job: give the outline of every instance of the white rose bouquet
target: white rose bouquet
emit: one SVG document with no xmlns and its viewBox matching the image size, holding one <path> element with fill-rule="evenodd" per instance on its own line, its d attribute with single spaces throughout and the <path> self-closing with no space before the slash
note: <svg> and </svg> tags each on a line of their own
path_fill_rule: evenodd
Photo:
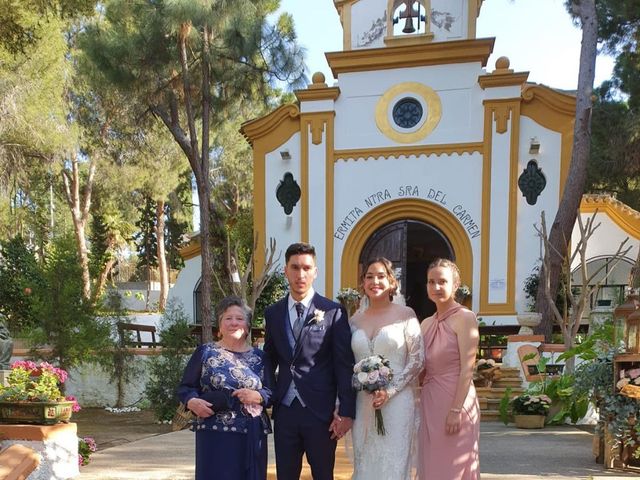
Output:
<svg viewBox="0 0 640 480">
<path fill-rule="evenodd" d="M 354 389 L 370 393 L 374 393 L 375 391 L 387 388 L 390 384 L 393 377 L 393 372 L 390 366 L 389 360 L 379 355 L 373 355 L 358 362 L 354 367 L 354 373 L 352 383 Z M 379 435 L 385 435 L 385 430 L 381 409 L 375 409 L 376 428 Z"/>
</svg>

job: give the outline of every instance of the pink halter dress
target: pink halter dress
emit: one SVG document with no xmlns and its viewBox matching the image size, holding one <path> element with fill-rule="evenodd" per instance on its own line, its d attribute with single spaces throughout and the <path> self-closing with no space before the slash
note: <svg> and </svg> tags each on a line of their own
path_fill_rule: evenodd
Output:
<svg viewBox="0 0 640 480">
<path fill-rule="evenodd" d="M 424 480 L 476 480 L 480 479 L 479 458 L 479 434 L 480 411 L 473 382 L 470 387 L 461 412 L 462 423 L 459 432 L 455 434 L 446 434 L 445 423 L 455 395 L 460 372 L 460 357 L 456 334 L 445 320 L 465 308 L 458 305 L 445 312 L 440 318 L 436 312 L 435 320 L 424 334 L 425 358 L 425 369 L 426 373 L 421 393 L 421 413 L 422 417 L 419 434 L 419 479 Z"/>
</svg>

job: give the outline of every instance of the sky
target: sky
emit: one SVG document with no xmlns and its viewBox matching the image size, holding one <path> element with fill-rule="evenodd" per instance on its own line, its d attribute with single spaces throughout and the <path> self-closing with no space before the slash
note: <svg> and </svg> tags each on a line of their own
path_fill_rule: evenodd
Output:
<svg viewBox="0 0 640 480">
<path fill-rule="evenodd" d="M 530 71 L 529 81 L 560 89 L 575 90 L 577 85 L 581 30 L 574 25 L 561 0 L 484 0 L 477 25 L 477 38 L 496 37 L 493 55 L 489 59 L 487 66 L 488 71 L 493 70 L 497 58 L 501 56 L 509 57 L 513 71 Z M 307 49 L 307 63 L 310 78 L 312 73 L 322 70 L 330 86 L 334 81 L 323 52 L 342 51 L 342 27 L 332 0 L 281 0 L 281 11 L 287 11 L 293 15 L 300 43 Z M 614 63 L 611 57 L 599 56 L 596 65 L 595 86 L 610 78 Z"/>
</svg>

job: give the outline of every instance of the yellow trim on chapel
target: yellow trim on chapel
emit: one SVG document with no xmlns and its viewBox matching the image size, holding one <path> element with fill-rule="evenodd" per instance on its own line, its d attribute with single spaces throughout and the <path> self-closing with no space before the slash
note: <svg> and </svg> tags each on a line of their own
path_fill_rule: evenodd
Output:
<svg viewBox="0 0 640 480">
<path fill-rule="evenodd" d="M 201 249 L 200 238 L 199 234 L 191 239 L 188 244 L 178 249 L 179 253 L 183 260 L 188 260 L 196 257 L 201 254 Z"/>
<path fill-rule="evenodd" d="M 334 223 L 335 173 L 334 161 L 334 126 L 335 112 L 329 112 L 326 122 L 325 153 L 326 157 L 325 164 L 325 194 L 326 198 L 325 203 L 325 273 L 325 291 L 329 293 L 333 292 L 334 266 L 334 237 L 333 239 Z"/>
<path fill-rule="evenodd" d="M 484 142 L 471 142 L 467 143 L 436 144 L 430 145 L 418 145 L 386 147 L 355 149 L 344 149 L 335 151 L 335 161 L 352 159 L 357 160 L 363 159 L 366 160 L 373 159 L 405 156 L 405 157 L 425 155 L 427 156 L 434 155 L 440 156 L 456 154 L 461 155 L 464 153 L 472 154 L 477 152 L 482 153 L 484 150 Z"/>
<path fill-rule="evenodd" d="M 352 48 L 351 41 L 351 24 L 352 8 L 353 4 L 357 3 L 360 0 L 334 0 L 334 5 L 339 14 L 341 23 L 343 28 L 343 50 L 349 50 Z"/>
<path fill-rule="evenodd" d="M 326 87 L 326 85 L 322 88 L 317 88 L 312 84 L 306 89 L 299 90 L 295 90 L 294 93 L 297 99 L 301 102 L 305 101 L 328 100 L 336 100 L 341 93 L 339 87 Z"/>
<path fill-rule="evenodd" d="M 414 67 L 458 63 L 468 63 L 479 62 L 482 66 L 486 66 L 488 58 L 492 52 L 495 38 L 462 40 L 431 43 L 407 47 L 401 46 L 352 50 L 339 52 L 329 52 L 325 55 L 335 78 L 344 73 Z"/>
<path fill-rule="evenodd" d="M 473 256 L 471 244 L 467 233 L 456 217 L 450 212 L 434 203 L 420 199 L 397 199 L 383 204 L 372 210 L 362 217 L 347 239 L 341 256 L 341 276 L 340 283 L 342 288 L 351 287 L 355 289 L 358 285 L 358 264 L 360 255 L 368 239 L 383 226 L 398 220 L 417 220 L 431 225 L 440 230 L 450 242 L 455 256 L 455 260 L 460 269 L 462 282 L 467 285 L 473 290 Z"/>
<path fill-rule="evenodd" d="M 479 315 L 504 314 L 515 314 L 515 280 L 517 205 L 517 193 L 518 161 L 520 126 L 520 99 L 507 99 L 485 100 L 483 103 L 485 108 L 484 123 L 484 142 L 485 150 L 483 159 L 482 196 L 482 211 L 481 228 L 483 232 L 481 239 Z M 506 292 L 506 301 L 502 303 L 489 303 L 490 230 L 491 218 L 491 189 L 492 145 L 494 118 L 497 134 L 510 133 L 509 184 L 509 199 L 507 251 Z M 507 128 L 510 120 L 511 129 Z"/>
<path fill-rule="evenodd" d="M 440 98 L 436 91 L 426 85 L 416 82 L 404 82 L 393 86 L 386 91 L 378 101 L 375 112 L 375 118 L 376 124 L 381 133 L 387 137 L 399 143 L 414 143 L 423 139 L 431 133 L 437 126 L 442 116 L 442 106 Z M 422 124 L 417 130 L 404 132 L 395 128 L 389 120 L 391 103 L 397 101 L 399 97 L 404 94 L 408 96 L 414 95 L 420 97 L 425 103 L 427 107 L 426 110 L 427 117 Z"/>
<path fill-rule="evenodd" d="M 267 246 L 266 231 L 266 155 L 285 143 L 296 133 L 300 130 L 300 111 L 297 105 L 289 104 L 280 107 L 264 117 L 244 123 L 241 128 L 242 133 L 253 147 L 253 187 L 254 209 L 253 221 L 254 233 L 257 237 L 258 245 L 254 257 L 254 271 L 260 271 L 265 261 L 265 249 L 263 245 Z"/>
<path fill-rule="evenodd" d="M 520 134 L 520 98 L 511 103 L 512 112 L 510 152 L 509 193 L 508 241 L 507 282 L 506 309 L 511 313 L 516 313 L 515 301 L 516 293 L 515 285 L 516 281 L 517 236 L 518 189 Z"/>
<path fill-rule="evenodd" d="M 310 115 L 300 114 L 300 187 L 301 191 L 300 204 L 300 238 L 302 242 L 309 242 L 309 144 L 310 132 L 313 126 L 313 119 Z"/>
<path fill-rule="evenodd" d="M 544 127 L 561 134 L 559 198 L 562 196 L 568 173 L 571 160 L 574 132 L 576 100 L 575 96 L 559 92 L 548 87 L 537 85 L 526 85 L 522 91 L 521 115 L 530 118 Z"/>
<path fill-rule="evenodd" d="M 334 228 L 334 125 L 335 111 L 304 113 L 300 115 L 301 131 L 301 241 L 310 242 L 309 224 L 310 226 L 309 193 L 310 184 L 309 173 L 309 141 L 314 144 L 321 144 L 323 140 L 322 133 L 324 133 L 325 159 L 325 228 L 326 232 L 325 241 L 325 292 L 331 292 L 333 287 L 333 256 L 334 246 L 332 233 Z"/>
<path fill-rule="evenodd" d="M 484 0 L 469 0 L 468 7 L 468 38 L 472 39 L 476 37 L 477 27 L 477 19 L 479 16 L 481 7 Z"/>
<path fill-rule="evenodd" d="M 527 80 L 530 72 L 518 72 L 516 73 L 495 73 L 478 76 L 478 82 L 482 89 L 490 88 L 523 85 Z"/>
<path fill-rule="evenodd" d="M 592 213 L 597 210 L 604 213 L 610 217 L 612 221 L 628 234 L 637 239 L 640 239 L 640 212 L 637 211 L 609 195 L 603 194 L 587 194 L 582 197 L 580 208 L 580 213 Z"/>
</svg>

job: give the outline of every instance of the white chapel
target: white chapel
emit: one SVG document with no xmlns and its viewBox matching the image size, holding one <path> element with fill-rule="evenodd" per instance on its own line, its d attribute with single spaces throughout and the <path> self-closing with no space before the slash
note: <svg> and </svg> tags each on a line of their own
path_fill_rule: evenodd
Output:
<svg viewBox="0 0 640 480">
<path fill-rule="evenodd" d="M 500 57 L 494 65 L 486 65 L 494 45 L 494 38 L 476 38 L 476 23 L 483 0 L 333 0 L 343 26 L 343 50 L 325 54 L 336 81 L 315 73 L 307 89 L 296 91 L 297 103 L 283 106 L 261 118 L 246 123 L 242 130 L 254 151 L 254 229 L 262 243 L 273 237 L 282 252 L 291 242 L 306 241 L 316 246 L 319 272 L 315 290 L 334 298 L 341 287 L 357 287 L 360 266 L 371 257 L 384 256 L 392 260 L 400 279 L 404 299 L 422 318 L 432 312 L 425 290 L 427 264 L 436 256 L 455 259 L 472 294 L 469 305 L 487 325 L 516 325 L 516 313 L 527 309 L 522 286 L 540 258 L 540 242 L 533 227 L 543 210 L 552 220 L 558 207 L 571 156 L 575 99 L 572 95 L 528 82 L 528 72 L 513 72 L 508 58 Z M 189 311 L 200 272 L 197 241 L 185 250 L 187 266 L 174 294 L 182 297 Z M 640 213 L 627 211 L 619 216 L 627 227 L 623 232 L 635 236 L 635 257 L 640 236 Z M 613 202 L 600 201 L 619 213 Z M 263 262 L 260 248 L 255 262 Z"/>
</svg>

